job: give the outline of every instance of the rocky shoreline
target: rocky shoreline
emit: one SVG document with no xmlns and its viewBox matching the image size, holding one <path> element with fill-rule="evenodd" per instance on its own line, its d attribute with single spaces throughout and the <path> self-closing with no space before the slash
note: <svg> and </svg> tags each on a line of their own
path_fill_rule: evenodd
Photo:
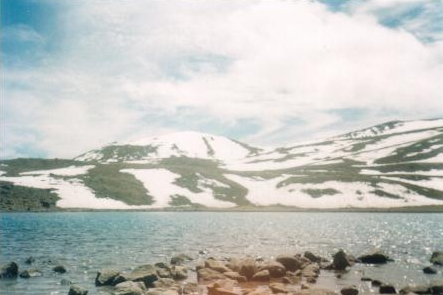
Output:
<svg viewBox="0 0 443 295">
<path fill-rule="evenodd" d="M 270 295 L 274 294 L 305 295 L 340 295 L 377 294 L 422 294 L 443 295 L 443 251 L 435 251 L 429 259 L 430 265 L 423 268 L 423 273 L 434 276 L 428 285 L 408 285 L 398 289 L 390 282 L 383 282 L 360 274 L 359 281 L 336 290 L 327 287 L 318 282 L 320 275 L 326 273 L 338 279 L 351 270 L 355 264 L 381 265 L 393 261 L 380 250 L 374 250 L 357 257 L 348 254 L 342 250 L 334 254 L 331 261 L 310 252 L 292 255 L 280 255 L 273 259 L 258 259 L 250 257 L 220 259 L 211 257 L 192 265 L 193 260 L 190 256 L 183 254 L 172 257 L 169 263 L 161 262 L 150 264 L 141 265 L 129 272 L 123 272 L 112 269 L 98 269 L 94 285 L 106 294 L 121 295 L 190 295 L 194 294 L 221 295 Z M 42 276 L 42 272 L 38 269 L 30 267 L 20 271 L 17 263 L 11 262 L 1 266 L 0 273 L 0 278 L 4 280 L 20 277 L 25 279 Z M 68 295 L 88 295 L 88 290 L 82 286 L 72 284 L 64 278 L 60 284 L 69 286 Z M 62 265 L 57 265 L 52 268 L 53 272 L 63 274 L 68 270 Z M 358 286 L 362 283 L 371 286 L 372 292 L 364 291 Z M 29 257 L 25 263 L 32 267 L 35 258 Z"/>
</svg>

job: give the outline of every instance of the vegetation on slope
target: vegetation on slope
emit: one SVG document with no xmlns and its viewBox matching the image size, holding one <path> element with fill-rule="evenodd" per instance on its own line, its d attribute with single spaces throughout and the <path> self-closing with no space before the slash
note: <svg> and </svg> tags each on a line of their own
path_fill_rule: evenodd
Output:
<svg viewBox="0 0 443 295">
<path fill-rule="evenodd" d="M 4 212 L 15 211 L 47 211 L 56 210 L 56 203 L 59 198 L 51 189 L 41 189 L 18 186 L 8 182 L 0 181 L 0 211 Z"/>
<path fill-rule="evenodd" d="M 48 170 L 68 167 L 71 166 L 77 166 L 88 165 L 84 162 L 65 159 L 50 159 L 28 158 L 17 158 L 19 159 L 6 160 L 0 161 L 0 170 L 5 171 L 7 176 L 19 176 L 20 173 L 32 171 L 43 170 Z"/>
<path fill-rule="evenodd" d="M 123 173 L 119 171 L 127 166 L 120 164 L 97 164 L 94 168 L 89 170 L 87 175 L 86 175 L 81 178 L 86 186 L 92 189 L 97 197 L 110 198 L 122 201 L 129 205 L 149 205 L 153 204 L 153 198 L 145 188 L 142 183 L 129 173 Z"/>
</svg>

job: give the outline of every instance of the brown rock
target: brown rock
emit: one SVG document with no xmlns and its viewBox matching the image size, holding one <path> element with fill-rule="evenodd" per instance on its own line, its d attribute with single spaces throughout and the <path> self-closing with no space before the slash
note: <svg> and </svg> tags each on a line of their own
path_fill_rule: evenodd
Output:
<svg viewBox="0 0 443 295">
<path fill-rule="evenodd" d="M 282 264 L 287 270 L 291 271 L 295 271 L 301 269 L 303 265 L 304 261 L 301 260 L 300 257 L 293 256 L 289 255 L 279 255 L 276 260 L 278 262 Z"/>
<path fill-rule="evenodd" d="M 117 284 L 115 287 L 115 292 L 112 294 L 119 295 L 143 295 L 145 290 L 146 290 L 145 286 L 143 282 L 137 282 L 127 281 Z"/>
<path fill-rule="evenodd" d="M 281 283 L 271 283 L 269 286 L 269 287 L 274 294 L 279 293 L 287 293 L 287 290 L 285 284 Z"/>
<path fill-rule="evenodd" d="M 269 281 L 270 279 L 270 274 L 269 270 L 263 270 L 258 272 L 253 275 L 252 280 L 257 281 Z"/>
<path fill-rule="evenodd" d="M 246 282 L 247 280 L 248 279 L 244 276 L 242 276 L 237 272 L 236 272 L 230 271 L 232 272 L 227 272 L 223 273 L 224 276 L 230 279 L 235 280 L 238 282 Z"/>
<path fill-rule="evenodd" d="M 183 280 L 187 279 L 188 275 L 187 274 L 187 268 L 183 266 L 179 265 L 175 265 L 172 269 L 171 272 L 174 280 Z"/>
<path fill-rule="evenodd" d="M 268 270 L 272 278 L 280 278 L 284 276 L 286 272 L 286 269 L 284 265 L 276 261 L 272 261 L 272 262 L 267 263 L 259 267 L 259 271 L 264 270 Z"/>
<path fill-rule="evenodd" d="M 210 258 L 205 261 L 205 267 L 217 271 L 221 273 L 232 271 L 232 270 L 227 267 L 224 262 Z"/>
<path fill-rule="evenodd" d="M 98 272 L 95 281 L 95 285 L 98 286 L 112 285 L 116 277 L 120 274 L 117 270 L 107 269 L 103 269 Z"/>
<path fill-rule="evenodd" d="M 238 287 L 237 281 L 229 279 L 222 279 L 224 280 L 219 280 L 207 286 L 208 291 L 208 295 L 239 295 L 234 291 L 234 287 Z"/>
<path fill-rule="evenodd" d="M 183 286 L 182 293 L 185 294 L 192 294 L 199 293 L 199 289 L 197 284 L 196 283 L 188 282 Z"/>
<path fill-rule="evenodd" d="M 305 277 L 311 277 L 315 278 L 319 276 L 320 270 L 320 266 L 319 268 L 318 264 L 310 264 L 303 268 L 302 272 L 302 276 Z"/>
<path fill-rule="evenodd" d="M 319 288 L 308 288 L 310 289 L 306 289 L 299 292 L 293 293 L 296 295 L 338 295 L 335 292 L 327 289 Z"/>
<path fill-rule="evenodd" d="M 317 281 L 316 277 L 307 277 L 306 280 L 306 282 L 311 284 L 315 284 Z"/>
<path fill-rule="evenodd" d="M 259 288 L 261 287 L 257 288 L 252 291 L 247 293 L 246 292 L 243 294 L 248 295 L 270 295 L 272 294 L 270 289 L 266 288 Z"/>
<path fill-rule="evenodd" d="M 159 278 L 158 280 L 153 283 L 153 287 L 156 288 L 169 288 L 176 287 L 178 286 L 174 280 L 170 278 Z"/>
<path fill-rule="evenodd" d="M 226 277 L 221 273 L 217 271 L 207 268 L 199 268 L 197 271 L 197 278 L 199 282 L 211 282 L 222 279 L 226 279 Z"/>
<path fill-rule="evenodd" d="M 255 260 L 251 258 L 246 259 L 242 260 L 240 262 L 239 268 L 240 267 L 239 271 L 238 271 L 240 275 L 245 276 L 248 280 L 252 278 L 256 272 L 257 270 L 257 266 Z"/>
</svg>

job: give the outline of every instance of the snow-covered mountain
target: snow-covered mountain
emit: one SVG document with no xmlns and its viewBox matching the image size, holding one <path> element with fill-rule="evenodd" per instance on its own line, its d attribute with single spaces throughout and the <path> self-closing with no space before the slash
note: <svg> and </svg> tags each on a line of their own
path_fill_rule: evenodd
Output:
<svg viewBox="0 0 443 295">
<path fill-rule="evenodd" d="M 3 184 L 1 195 L 7 195 L 12 208 L 15 201 L 12 197 L 14 189 L 33 188 L 36 195 L 50 194 L 57 197 L 56 206 L 64 208 L 129 209 L 140 209 L 174 207 L 183 208 L 221 208 L 244 207 L 251 209 L 261 206 L 285 206 L 297 208 L 380 208 L 420 206 L 443 206 L 443 119 L 404 122 L 398 121 L 390 122 L 338 136 L 309 142 L 300 142 L 273 149 L 256 148 L 224 137 L 195 132 L 182 132 L 143 139 L 131 142 L 116 143 L 83 154 L 73 160 L 16 159 L 0 162 L 0 180 Z M 7 190 L 3 189 L 4 185 L 9 185 Z M 2 210 L 8 204 L 2 203 Z"/>
<path fill-rule="evenodd" d="M 174 157 L 185 157 L 216 160 L 225 162 L 226 161 L 242 159 L 259 150 L 225 137 L 190 131 L 185 131 L 154 137 L 146 138 L 131 142 L 118 143 L 114 143 L 101 149 L 90 151 L 76 158 L 76 160 L 81 161 L 119 162 L 144 163 L 150 163 L 159 159 Z"/>
</svg>

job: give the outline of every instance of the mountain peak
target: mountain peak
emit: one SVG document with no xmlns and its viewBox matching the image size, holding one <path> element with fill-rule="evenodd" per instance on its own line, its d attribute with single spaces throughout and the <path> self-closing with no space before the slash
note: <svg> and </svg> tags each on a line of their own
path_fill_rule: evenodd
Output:
<svg viewBox="0 0 443 295">
<path fill-rule="evenodd" d="M 217 160 L 224 162 L 239 159 L 243 159 L 256 149 L 250 147 L 245 144 L 235 141 L 225 137 L 193 131 L 182 131 L 162 135 L 149 137 L 127 142 L 114 143 L 99 150 L 95 150 L 82 155 L 75 159 L 85 161 L 94 160 L 105 162 L 134 161 L 143 161 L 148 162 L 171 157 L 184 157 L 195 158 Z"/>
</svg>

